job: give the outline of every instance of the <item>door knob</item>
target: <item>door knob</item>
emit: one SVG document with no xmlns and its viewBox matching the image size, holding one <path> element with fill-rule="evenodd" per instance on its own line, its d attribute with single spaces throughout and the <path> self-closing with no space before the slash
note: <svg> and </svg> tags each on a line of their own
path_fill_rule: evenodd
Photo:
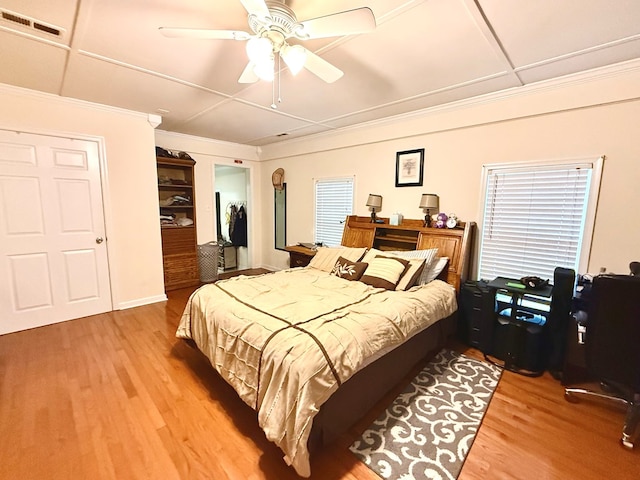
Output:
<svg viewBox="0 0 640 480">
<path fill-rule="evenodd" d="M 96 240 L 95 240 L 97 244 L 99 244 L 103 243 L 104 240 L 103 237 L 97 237 Z"/>
</svg>

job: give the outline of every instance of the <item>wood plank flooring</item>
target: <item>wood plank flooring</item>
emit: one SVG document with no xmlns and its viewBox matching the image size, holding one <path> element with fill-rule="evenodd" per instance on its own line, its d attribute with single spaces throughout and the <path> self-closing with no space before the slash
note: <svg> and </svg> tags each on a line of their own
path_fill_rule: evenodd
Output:
<svg viewBox="0 0 640 480">
<path fill-rule="evenodd" d="M 167 302 L 75 320 L 0 337 L 0 479 L 127 479 L 294 480 L 300 478 L 283 462 L 280 450 L 264 438 L 255 414 L 213 370 L 203 356 L 173 335 L 191 289 L 172 291 Z M 588 400 L 574 405 L 564 401 L 562 386 L 548 374 L 538 378 L 528 378 L 505 371 L 459 479 L 640 479 L 640 447 L 629 453 L 618 444 L 625 412 L 618 407 Z M 338 442 L 315 457 L 312 462 L 312 480 L 379 480 L 348 451 L 347 447 L 396 396 L 395 390 Z M 480 359 L 480 352 L 454 343 L 452 347 Z"/>
</svg>

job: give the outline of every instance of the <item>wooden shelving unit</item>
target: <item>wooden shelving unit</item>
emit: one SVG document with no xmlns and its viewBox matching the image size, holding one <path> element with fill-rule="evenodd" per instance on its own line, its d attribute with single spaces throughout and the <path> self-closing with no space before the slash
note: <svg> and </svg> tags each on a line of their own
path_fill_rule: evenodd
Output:
<svg viewBox="0 0 640 480">
<path fill-rule="evenodd" d="M 373 245 L 376 248 L 380 250 L 415 250 L 417 246 L 419 233 L 417 230 L 396 228 L 395 226 L 391 226 L 388 228 L 382 227 L 376 228 Z"/>
<path fill-rule="evenodd" d="M 197 252 L 195 196 L 194 187 L 194 160 L 168 157 L 157 157 L 158 185 L 160 212 L 169 215 L 175 215 L 175 222 L 162 224 L 161 227 L 165 289 L 167 291 L 185 287 L 199 285 L 199 276 Z M 194 221 L 189 225 L 180 226 L 180 219 L 186 219 Z M 184 198 L 189 200 L 172 201 L 174 197 Z"/>
</svg>

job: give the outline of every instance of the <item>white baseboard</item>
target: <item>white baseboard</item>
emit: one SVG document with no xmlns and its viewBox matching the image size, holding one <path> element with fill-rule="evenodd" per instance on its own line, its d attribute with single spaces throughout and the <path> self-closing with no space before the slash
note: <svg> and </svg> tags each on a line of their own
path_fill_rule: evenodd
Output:
<svg viewBox="0 0 640 480">
<path fill-rule="evenodd" d="M 122 310 L 136 307 L 150 304 L 164 301 L 168 300 L 166 294 L 157 295 L 157 296 L 142 298 L 126 302 L 122 302 L 116 306 L 114 306 L 114 310 Z"/>
</svg>

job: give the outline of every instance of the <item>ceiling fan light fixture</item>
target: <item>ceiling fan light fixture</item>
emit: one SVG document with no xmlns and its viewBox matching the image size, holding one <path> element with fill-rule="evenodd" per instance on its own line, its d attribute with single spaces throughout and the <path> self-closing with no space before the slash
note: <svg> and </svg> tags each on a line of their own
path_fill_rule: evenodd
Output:
<svg viewBox="0 0 640 480">
<path fill-rule="evenodd" d="M 264 59 L 259 62 L 255 63 L 253 69 L 255 74 L 261 79 L 267 81 L 274 81 L 274 59 L 272 54 L 271 57 L 267 59 Z"/>
<path fill-rule="evenodd" d="M 305 64 L 307 55 L 306 54 L 306 49 L 299 45 L 295 45 L 291 46 L 285 44 L 282 48 L 280 52 L 282 57 L 287 65 L 289 69 L 294 76 L 301 71 Z"/>
<path fill-rule="evenodd" d="M 265 37 L 254 37 L 247 41 L 246 48 L 247 54 L 251 62 L 258 64 L 273 58 L 273 46 L 270 40 Z"/>
</svg>

